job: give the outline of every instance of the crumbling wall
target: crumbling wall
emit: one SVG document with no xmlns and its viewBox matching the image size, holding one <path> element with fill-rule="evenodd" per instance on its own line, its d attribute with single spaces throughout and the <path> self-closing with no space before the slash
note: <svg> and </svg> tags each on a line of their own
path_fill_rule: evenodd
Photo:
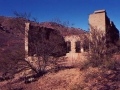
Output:
<svg viewBox="0 0 120 90">
<path fill-rule="evenodd" d="M 25 47 L 26 55 L 29 56 L 42 56 L 42 54 L 47 54 L 48 56 L 48 54 L 52 56 L 62 56 L 66 54 L 66 50 L 65 43 L 63 36 L 61 35 L 59 31 L 49 28 L 37 26 L 32 25 L 28 23 L 26 23 L 25 32 Z"/>
<path fill-rule="evenodd" d="M 99 32 L 103 31 L 105 33 L 106 37 L 106 42 L 109 43 L 114 43 L 114 44 L 118 41 L 119 37 L 119 32 L 117 28 L 115 26 L 113 22 L 111 22 L 107 15 L 106 11 L 104 10 L 96 10 L 98 11 L 94 11 L 94 13 L 89 15 L 89 23 L 90 27 L 90 31 L 91 33 L 93 29 L 98 30 L 95 32 L 97 32 L 101 31 Z"/>
<path fill-rule="evenodd" d="M 90 30 L 92 30 L 92 28 L 99 29 L 97 30 L 102 30 L 104 33 L 106 29 L 105 17 L 106 19 L 106 14 L 105 10 L 102 10 L 98 11 L 96 13 L 96 11 L 92 14 L 89 15 L 89 18 Z"/>
</svg>

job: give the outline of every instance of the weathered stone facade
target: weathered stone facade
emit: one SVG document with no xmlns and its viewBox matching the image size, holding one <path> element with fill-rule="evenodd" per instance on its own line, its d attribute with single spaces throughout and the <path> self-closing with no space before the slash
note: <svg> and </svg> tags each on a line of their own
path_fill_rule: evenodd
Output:
<svg viewBox="0 0 120 90">
<path fill-rule="evenodd" d="M 77 60 L 81 58 L 81 53 L 85 52 L 89 49 L 89 45 L 86 43 L 85 42 L 85 36 L 88 36 L 88 34 L 83 33 L 85 34 L 76 35 L 72 35 L 64 36 L 64 38 L 66 42 L 67 46 L 67 50 L 66 57 L 68 57 L 69 60 Z"/>
<path fill-rule="evenodd" d="M 70 36 L 65 36 L 64 38 L 66 42 L 71 42 L 70 43 L 70 49 L 68 53 L 70 53 L 83 52 L 83 50 L 84 52 L 83 47 L 81 47 L 81 42 L 82 44 L 81 40 L 82 41 L 80 37 L 81 36 L 75 35 L 68 35 Z M 79 50 L 77 50 L 77 41 L 78 43 L 79 48 L 78 46 Z M 67 44 L 68 44 L 69 43 L 67 43 Z"/>
<path fill-rule="evenodd" d="M 106 42 L 111 42 L 115 44 L 116 42 L 119 38 L 119 33 L 118 29 L 117 29 L 112 21 L 111 22 L 107 15 L 105 10 L 97 10 L 99 11 L 95 11 L 92 15 L 91 13 L 89 16 L 90 32 L 92 32 L 92 28 L 93 29 L 97 30 L 97 32 L 103 32 L 106 38 Z M 70 59 L 74 60 L 76 59 L 80 59 L 80 54 L 84 52 L 88 51 L 89 47 L 89 43 L 86 43 L 85 38 L 84 40 L 84 36 L 87 36 L 87 38 L 90 38 L 90 33 L 85 33 L 83 34 L 63 36 L 64 38 L 65 43 L 66 41 L 67 51 L 66 56 Z M 30 59 L 34 60 L 35 58 L 37 61 L 37 57 L 33 55 L 31 56 L 27 56 L 29 55 L 28 51 L 29 53 L 28 40 L 29 42 L 28 38 L 28 34 L 30 26 L 29 23 L 24 24 L 26 25 L 25 30 L 25 51 L 26 51 L 25 55 L 26 59 Z M 51 41 L 53 41 L 52 38 Z M 53 40 L 56 41 L 58 40 Z"/>
<path fill-rule="evenodd" d="M 65 44 L 66 46 L 63 36 L 56 30 L 44 27 L 41 27 L 38 25 L 35 26 L 29 23 L 25 23 L 25 60 L 30 62 L 30 64 L 37 68 L 38 68 L 39 71 L 39 67 L 40 63 L 43 63 L 43 60 L 48 59 L 48 57 L 52 56 L 56 57 L 65 55 L 66 53 L 66 49 Z"/>
<path fill-rule="evenodd" d="M 105 36 L 104 40 L 105 38 L 106 43 L 111 43 L 116 44 L 117 40 L 118 42 L 119 37 L 119 33 L 118 29 L 117 29 L 112 21 L 109 20 L 111 19 L 109 19 L 105 10 L 100 10 L 96 11 L 92 14 L 89 15 L 89 21 L 90 29 L 90 33 L 87 33 L 87 35 L 83 34 L 80 35 L 82 36 L 78 35 L 74 35 L 66 36 L 64 37 L 66 42 L 70 45 L 68 45 L 69 47 L 68 51 L 70 52 L 67 52 L 66 56 L 70 58 L 69 59 L 75 60 L 76 59 L 80 59 L 81 55 L 80 53 L 82 53 L 86 51 L 85 49 L 87 49 L 87 52 L 89 47 L 90 49 L 90 47 L 89 43 L 86 43 L 84 38 L 80 37 L 83 36 L 83 37 L 86 36 L 91 40 L 92 40 L 91 35 L 91 33 L 93 29 L 97 31 L 94 32 L 99 33 L 103 33 L 99 35 L 103 35 Z M 87 44 L 86 46 L 84 45 Z M 87 42 L 89 42 L 88 40 Z"/>
<path fill-rule="evenodd" d="M 94 11 L 94 13 L 89 15 L 89 23 L 90 27 L 90 31 L 91 33 L 92 29 L 96 29 L 98 33 L 99 31 L 104 33 L 106 35 L 106 39 L 108 43 L 109 42 L 115 43 L 119 38 L 119 33 L 118 29 L 117 29 L 112 21 L 109 20 L 111 19 L 109 19 L 105 10 L 96 10 L 98 11 Z"/>
</svg>

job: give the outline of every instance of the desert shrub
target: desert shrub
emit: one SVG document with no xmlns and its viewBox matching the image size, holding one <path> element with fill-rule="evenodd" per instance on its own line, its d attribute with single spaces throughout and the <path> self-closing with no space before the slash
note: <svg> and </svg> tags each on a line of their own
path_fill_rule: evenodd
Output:
<svg viewBox="0 0 120 90">
<path fill-rule="evenodd" d="M 102 32 L 95 29 L 93 29 L 91 33 L 90 31 L 90 36 L 88 40 L 90 47 L 87 58 L 87 62 L 84 63 L 84 64 L 80 70 L 86 70 L 87 73 L 85 75 L 84 83 L 83 81 L 85 88 L 84 86 L 83 90 L 87 88 L 87 90 L 119 90 L 119 80 L 120 82 L 119 75 L 120 66 L 118 54 L 119 54 L 119 43 L 118 45 L 116 40 L 116 43 L 107 42 L 110 40 L 108 39 L 107 39 L 105 34 Z M 78 86 L 77 84 L 77 89 L 75 86 L 75 89 L 73 90 L 77 90 L 81 89 L 81 84 L 79 84 Z"/>
<path fill-rule="evenodd" d="M 85 71 L 84 69 L 85 74 L 84 75 L 84 79 L 83 81 L 79 83 L 74 85 L 71 89 L 72 90 L 118 90 L 120 89 L 119 84 L 120 78 L 118 77 L 120 77 L 119 73 L 120 73 L 119 69 L 115 70 L 109 70 L 106 68 L 102 69 L 104 68 L 93 67 L 95 68 L 92 67 L 87 68 Z"/>
<path fill-rule="evenodd" d="M 116 40 L 116 43 L 109 42 L 111 41 L 110 38 L 107 37 L 105 32 L 104 32 L 101 30 L 99 30 L 95 28 L 91 28 L 90 34 L 88 38 L 85 38 L 85 42 L 87 39 L 87 43 L 85 44 L 89 44 L 89 51 L 87 57 L 88 61 L 85 63 L 83 67 L 91 67 L 89 66 L 96 67 L 101 67 L 110 69 L 115 68 L 116 61 L 115 59 L 117 58 L 114 58 L 114 54 L 117 52 L 118 52 L 119 45 L 118 45 Z"/>
</svg>

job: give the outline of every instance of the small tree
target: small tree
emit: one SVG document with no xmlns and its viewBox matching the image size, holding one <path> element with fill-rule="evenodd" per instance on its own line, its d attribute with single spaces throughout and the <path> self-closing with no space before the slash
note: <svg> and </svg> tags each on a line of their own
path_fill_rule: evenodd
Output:
<svg viewBox="0 0 120 90">
<path fill-rule="evenodd" d="M 37 22 L 37 18 L 32 16 L 31 13 L 24 12 L 22 13 L 15 11 L 12 13 L 18 18 L 22 18 L 27 20 L 31 20 Z"/>
<path fill-rule="evenodd" d="M 29 49 L 28 54 L 29 56 L 36 57 L 37 61 L 36 60 L 37 64 L 37 67 L 33 67 L 35 66 L 31 67 L 34 68 L 35 72 L 38 74 L 39 74 L 45 71 L 46 67 L 47 66 L 51 64 L 50 62 L 51 62 L 49 58 L 52 56 L 54 57 L 58 57 L 65 54 L 66 53 L 65 44 L 64 38 L 59 34 L 61 33 L 56 30 L 48 28 L 36 26 L 36 27 L 30 25 L 30 29 L 28 33 L 29 33 L 28 36 L 28 43 L 29 41 L 28 46 L 29 47 L 28 51 Z"/>
<path fill-rule="evenodd" d="M 88 61 L 89 62 L 85 63 L 85 65 L 80 69 L 84 69 L 85 68 L 86 70 L 84 70 L 88 73 L 85 74 L 85 78 L 82 86 L 81 88 L 81 83 L 75 89 L 80 89 L 78 88 L 86 89 L 86 86 L 88 90 L 92 89 L 96 89 L 97 88 L 98 90 L 111 89 L 118 89 L 119 87 L 117 83 L 119 82 L 119 73 L 120 63 L 115 61 L 116 60 L 115 55 L 116 51 L 117 53 L 118 46 L 115 46 L 118 44 L 114 44 L 110 42 L 108 44 L 108 41 L 110 41 L 109 38 L 106 37 L 106 32 L 104 32 L 96 28 L 91 28 L 90 34 L 89 38 L 86 38 L 87 41 L 88 39 L 89 46 L 88 59 L 87 57 Z M 91 68 L 87 68 L 87 70 L 86 68 L 86 67 L 90 67 Z M 109 84 L 112 83 L 114 84 Z"/>
<path fill-rule="evenodd" d="M 22 42 L 16 43 L 14 47 L 12 47 L 8 52 L 8 49 L 6 50 L 7 52 L 3 53 L 2 50 L 0 56 L 4 58 L 1 58 L 1 63 L 3 63 L 0 67 L 1 71 L 9 71 L 13 76 L 18 72 L 24 71 L 31 68 L 32 70 L 38 74 L 40 74 L 45 71 L 46 67 L 51 64 L 53 64 L 55 63 L 53 57 L 52 59 L 48 58 L 52 56 L 57 57 L 58 57 L 65 54 L 66 49 L 65 48 L 65 43 L 63 38 L 59 32 L 59 31 L 56 30 L 43 27 L 39 27 L 39 25 L 36 23 L 32 22 L 32 24 L 38 25 L 34 28 L 33 29 L 31 33 L 33 33 L 33 38 L 31 34 L 30 38 L 32 39 L 29 45 L 29 47 L 32 46 L 33 51 L 31 50 L 32 53 L 28 53 L 31 55 L 29 56 L 38 57 L 38 60 L 36 61 L 35 62 L 33 58 L 33 62 L 36 63 L 37 63 L 38 67 L 36 68 L 31 62 L 24 59 L 25 55 L 24 50 L 24 44 L 22 40 Z M 23 35 L 20 37 L 24 36 L 25 33 L 23 32 L 25 24 L 24 22 L 31 22 L 30 20 L 31 15 L 26 13 L 22 14 L 18 13 L 19 12 L 14 12 L 17 18 L 14 19 L 15 21 L 16 22 L 13 28 L 21 32 L 19 33 Z M 18 37 L 15 39 L 19 40 Z M 15 23 L 12 23 L 10 24 L 14 24 Z M 22 44 L 20 45 L 19 43 L 20 43 Z M 22 23 L 21 21 L 22 19 Z M 41 58 L 42 56 L 42 60 Z"/>
</svg>

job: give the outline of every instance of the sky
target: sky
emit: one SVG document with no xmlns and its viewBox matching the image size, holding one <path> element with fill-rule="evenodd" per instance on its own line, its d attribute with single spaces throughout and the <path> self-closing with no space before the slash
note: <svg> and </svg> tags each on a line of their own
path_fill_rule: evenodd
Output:
<svg viewBox="0 0 120 90">
<path fill-rule="evenodd" d="M 93 13 L 96 9 L 97 10 L 105 9 L 107 13 L 107 16 L 111 19 L 109 20 L 113 21 L 117 28 L 120 30 L 120 0 L 0 0 L 0 16 L 8 16 L 12 17 L 16 16 L 12 13 L 15 11 L 22 13 L 26 12 L 27 13 L 31 13 L 32 16 L 38 19 L 36 20 L 40 22 L 53 21 L 57 19 L 61 20 L 63 22 L 69 22 L 71 26 L 74 27 L 83 29 L 84 30 L 88 30 L 89 28 L 88 22 L 89 14 Z M 71 24 L 75 24 L 73 26 Z"/>
</svg>

